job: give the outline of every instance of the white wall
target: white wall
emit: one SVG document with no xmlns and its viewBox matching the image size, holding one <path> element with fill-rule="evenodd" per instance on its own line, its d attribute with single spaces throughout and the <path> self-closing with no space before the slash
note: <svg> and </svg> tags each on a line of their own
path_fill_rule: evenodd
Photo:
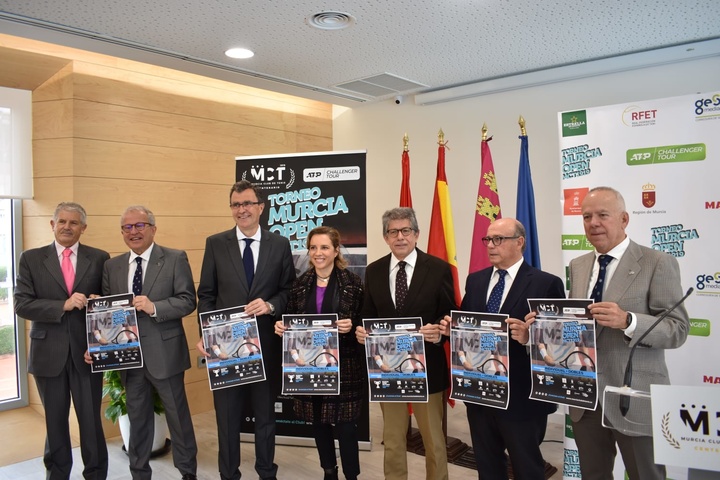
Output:
<svg viewBox="0 0 720 480">
<path fill-rule="evenodd" d="M 524 89 L 430 106 L 416 106 L 409 97 L 399 106 L 390 101 L 350 109 L 334 107 L 334 150 L 368 149 L 368 260 L 372 261 L 389 252 L 381 234 L 381 216 L 384 211 L 398 205 L 401 170 L 402 137 L 406 131 L 410 137 L 411 183 L 413 199 L 421 230 L 419 248 L 426 248 L 437 160 L 437 132 L 442 127 L 449 149 L 446 154 L 446 170 L 452 202 L 462 291 L 469 264 L 475 200 L 479 183 L 481 127 L 485 121 L 494 140 L 490 142 L 497 179 L 503 217 L 514 217 L 519 153 L 519 115 L 523 115 L 527 123 L 530 148 L 530 160 L 536 199 L 542 264 L 544 269 L 565 278 L 560 246 L 561 216 L 560 165 L 558 147 L 557 113 L 561 111 L 720 90 L 720 58 L 716 57 Z"/>
</svg>

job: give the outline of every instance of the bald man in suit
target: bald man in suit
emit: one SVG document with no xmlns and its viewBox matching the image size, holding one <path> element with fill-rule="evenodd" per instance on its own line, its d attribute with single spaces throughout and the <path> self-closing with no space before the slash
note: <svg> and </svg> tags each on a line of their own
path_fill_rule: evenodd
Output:
<svg viewBox="0 0 720 480">
<path fill-rule="evenodd" d="M 79 204 L 67 202 L 58 205 L 50 222 L 55 238 L 53 244 L 23 252 L 20 259 L 14 301 L 17 315 L 32 322 L 28 370 L 34 376 L 44 410 L 47 433 L 44 460 L 48 480 L 67 480 L 70 476 L 73 462 L 68 418 L 71 394 L 79 426 L 81 454 L 84 465 L 83 475 L 84 479 L 103 480 L 107 477 L 108 461 L 107 450 L 100 417 L 102 380 L 102 374 L 92 374 L 89 366 L 82 359 L 87 347 L 85 311 L 88 297 L 100 294 L 103 263 L 109 258 L 107 252 L 80 244 L 79 239 L 87 227 L 85 210 Z M 63 261 L 68 262 L 68 270 L 75 276 L 70 285 L 63 274 Z"/>
<path fill-rule="evenodd" d="M 582 203 L 582 213 L 586 236 L 596 250 L 570 261 L 571 298 L 592 298 L 594 292 L 602 295 L 589 308 L 597 324 L 598 392 L 602 393 L 607 385 L 622 386 L 631 348 L 656 320 L 683 296 L 678 261 L 668 254 L 638 245 L 627 237 L 625 231 L 629 218 L 622 195 L 610 187 L 598 187 L 589 191 Z M 570 408 L 575 438 L 578 447 L 582 479 L 589 480 L 611 478 L 618 444 L 630 480 L 665 479 L 665 467 L 654 463 L 650 413 L 649 409 L 639 408 L 631 402 L 627 417 L 622 416 L 616 402 L 605 406 L 605 413 L 615 428 L 606 428 L 601 425 L 603 411 L 600 405 L 593 411 Z M 634 358 L 633 389 L 650 392 L 650 384 L 669 384 L 669 378 L 663 350 L 680 347 L 685 341 L 689 330 L 688 313 L 682 305 L 667 316 L 637 347 Z M 595 286 L 600 275 L 600 262 L 607 256 L 611 257 L 603 268 L 606 272 L 597 292 Z M 634 430 L 645 424 L 642 436 L 632 436 L 622 433 L 626 426 Z"/>
<path fill-rule="evenodd" d="M 564 298 L 565 294 L 562 279 L 532 267 L 523 260 L 526 233 L 524 227 L 518 220 L 505 218 L 493 221 L 482 241 L 486 244 L 489 258 L 492 266 L 469 275 L 466 282 L 466 292 L 460 308 L 465 311 L 497 313 L 510 315 L 507 320 L 509 333 L 508 345 L 510 366 L 510 396 L 507 410 L 499 409 L 466 402 L 467 416 L 479 477 L 485 480 L 506 480 L 508 476 L 506 449 L 509 455 L 515 478 L 544 479 L 545 463 L 540 448 L 546 431 L 548 415 L 556 411 L 556 404 L 529 399 L 531 384 L 531 362 L 526 346 L 529 341 L 529 325 L 524 319 L 529 312 L 528 298 Z M 445 334 L 449 335 L 450 316 L 441 322 L 446 329 Z M 496 302 L 491 301 L 493 293 L 497 295 Z M 502 288 L 498 286 L 502 277 Z"/>
</svg>

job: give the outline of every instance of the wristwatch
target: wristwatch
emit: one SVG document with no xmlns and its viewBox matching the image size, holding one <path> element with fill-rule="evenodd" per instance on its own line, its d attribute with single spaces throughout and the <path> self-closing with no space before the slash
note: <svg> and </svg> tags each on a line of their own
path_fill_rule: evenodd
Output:
<svg viewBox="0 0 720 480">
<path fill-rule="evenodd" d="M 274 316 L 275 314 L 275 308 L 273 304 L 269 302 L 265 302 L 270 312 L 269 314 Z"/>
<path fill-rule="evenodd" d="M 626 325 L 625 329 L 629 328 L 632 322 L 632 314 L 629 312 L 627 312 L 626 321 Z"/>
</svg>

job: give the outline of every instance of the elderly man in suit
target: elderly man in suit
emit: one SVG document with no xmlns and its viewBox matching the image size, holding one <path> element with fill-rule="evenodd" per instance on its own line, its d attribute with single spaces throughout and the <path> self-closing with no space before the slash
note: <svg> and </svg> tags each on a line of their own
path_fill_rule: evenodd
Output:
<svg viewBox="0 0 720 480">
<path fill-rule="evenodd" d="M 384 213 L 382 218 L 384 238 L 392 253 L 368 265 L 366 272 L 364 304 L 362 318 L 422 317 L 423 325 L 420 331 L 424 335 L 429 399 L 428 403 L 413 403 L 412 408 L 422 437 L 426 459 L 426 479 L 431 480 L 448 479 L 446 442 L 442 427 L 444 394 L 448 384 L 448 367 L 442 343 L 446 339 L 442 336 L 439 321 L 455 307 L 453 280 L 449 264 L 416 248 L 419 230 L 414 210 L 410 208 L 395 208 Z M 381 407 L 383 412 L 384 470 L 386 480 L 406 480 L 408 476 L 406 448 L 406 437 L 409 419 L 406 403 L 382 402 Z M 358 341 L 364 344 L 367 334 L 364 328 L 358 326 L 356 333 Z"/>
<path fill-rule="evenodd" d="M 68 419 L 71 394 L 79 426 L 81 453 L 84 464 L 83 475 L 85 479 L 106 479 L 109 460 L 100 417 L 102 375 L 93 375 L 89 366 L 83 362 L 83 353 L 87 348 L 85 310 L 89 295 L 100 295 L 103 263 L 110 257 L 105 251 L 80 244 L 79 239 L 87 227 L 85 210 L 80 204 L 67 202 L 58 205 L 50 222 L 55 238 L 51 245 L 25 251 L 21 256 L 14 299 L 16 314 L 32 322 L 28 372 L 34 375 L 45 413 L 47 434 L 44 461 L 47 471 L 47 480 L 64 480 L 70 477 L 72 466 L 72 450 Z"/>
<path fill-rule="evenodd" d="M 466 291 L 460 310 L 469 311 L 508 314 L 510 374 L 509 403 L 507 411 L 466 402 L 467 415 L 479 476 L 484 480 L 504 480 L 508 478 L 506 449 L 510 458 L 515 478 L 544 479 L 545 462 L 540 450 L 547 426 L 547 416 L 556 410 L 555 404 L 530 400 L 531 380 L 531 365 L 529 353 L 525 346 L 529 341 L 529 324 L 524 320 L 529 311 L 527 298 L 565 298 L 564 286 L 560 278 L 532 267 L 523 260 L 525 245 L 525 229 L 519 221 L 511 218 L 503 218 L 495 221 L 488 227 L 487 236 L 481 239 L 487 248 L 489 258 L 492 266 L 469 275 L 466 282 Z M 447 329 L 451 318 L 446 317 L 441 324 Z"/>
<path fill-rule="evenodd" d="M 682 298 L 679 265 L 675 258 L 668 254 L 635 244 L 625 233 L 629 218 L 622 195 L 610 187 L 597 187 L 589 191 L 581 205 L 585 234 L 595 251 L 570 261 L 571 297 L 595 299 L 589 309 L 597 323 L 598 386 L 600 394 L 607 385 L 621 386 L 631 349 L 657 318 Z M 654 463 L 649 410 L 630 407 L 627 418 L 622 417 L 616 404 L 605 406 L 607 415 L 614 427 L 610 429 L 601 425 L 603 413 L 600 405 L 593 411 L 574 408 L 570 410 L 583 480 L 611 479 L 617 443 L 630 479 L 665 479 L 665 467 Z M 644 391 L 650 391 L 650 384 L 669 384 L 669 379 L 663 350 L 680 347 L 685 341 L 690 327 L 685 307 L 681 306 L 672 312 L 639 344 L 634 357 L 635 373 L 631 387 Z M 623 433 L 628 421 L 646 426 L 643 436 L 631 436 Z"/>
<path fill-rule="evenodd" d="M 261 479 L 276 479 L 278 467 L 274 462 L 275 444 L 275 417 L 274 406 L 280 391 L 281 369 L 281 340 L 274 332 L 274 324 L 285 310 L 295 273 L 290 246 L 287 238 L 260 228 L 260 217 L 265 207 L 260 190 L 252 183 L 242 180 L 231 187 L 229 205 L 236 227 L 207 238 L 198 291 L 199 313 L 244 305 L 246 314 L 257 316 L 258 326 L 266 376 L 266 381 L 213 391 L 219 441 L 219 469 L 222 480 L 236 480 L 240 478 L 240 431 L 244 404 L 249 403 L 252 408 L 255 424 L 255 470 Z M 197 346 L 199 351 L 209 356 L 201 339 Z"/>
<path fill-rule="evenodd" d="M 142 368 L 124 370 L 122 374 L 127 396 L 127 407 L 131 428 L 130 444 L 128 450 L 132 479 L 151 479 L 152 471 L 149 463 L 154 433 L 153 388 L 157 391 L 165 408 L 165 414 L 171 435 L 174 466 L 180 471 L 183 480 L 196 480 L 197 460 L 197 447 L 184 384 L 184 371 L 191 367 L 188 345 L 182 322 L 183 317 L 192 313 L 196 305 L 195 288 L 186 252 L 158 245 L 153 241 L 157 228 L 154 214 L 144 206 L 130 206 L 122 215 L 120 225 L 123 238 L 130 251 L 106 262 L 103 273 L 103 295 L 135 293 L 133 304 L 137 311 L 139 332 L 144 364 Z"/>
</svg>

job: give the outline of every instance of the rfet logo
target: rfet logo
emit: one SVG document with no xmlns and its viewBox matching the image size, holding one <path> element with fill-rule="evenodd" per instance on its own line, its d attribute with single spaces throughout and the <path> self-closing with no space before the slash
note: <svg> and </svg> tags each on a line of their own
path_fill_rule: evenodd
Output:
<svg viewBox="0 0 720 480">
<path fill-rule="evenodd" d="M 655 206 L 656 202 L 656 198 L 655 185 L 650 183 L 648 183 L 642 186 L 642 204 L 647 208 L 651 208 Z"/>
<path fill-rule="evenodd" d="M 577 188 L 575 189 L 564 189 L 564 215 L 582 215 L 581 206 L 582 203 L 590 188 Z"/>
<path fill-rule="evenodd" d="M 647 109 L 636 105 L 632 105 L 625 108 L 622 115 L 622 121 L 626 126 L 633 127 L 638 127 L 654 125 L 656 121 L 658 109 Z"/>
</svg>

